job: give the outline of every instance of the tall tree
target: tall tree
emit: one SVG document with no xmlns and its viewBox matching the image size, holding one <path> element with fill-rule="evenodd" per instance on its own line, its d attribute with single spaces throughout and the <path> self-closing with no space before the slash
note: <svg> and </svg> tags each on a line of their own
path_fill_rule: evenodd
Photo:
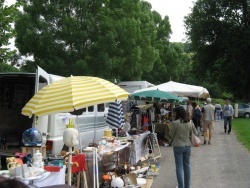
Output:
<svg viewBox="0 0 250 188">
<path fill-rule="evenodd" d="M 9 40 L 15 36 L 15 33 L 13 25 L 18 11 L 18 7 L 20 6 L 20 3 L 18 3 L 11 5 L 6 5 L 4 0 L 0 0 L 0 44 L 0 63 L 7 63 L 8 60 L 14 55 L 16 51 L 11 49 L 8 46 L 10 41 Z"/>
<path fill-rule="evenodd" d="M 20 15 L 18 22 L 16 24 L 17 35 L 16 44 L 22 55 L 33 55 L 35 61 L 27 63 L 26 69 L 34 69 L 36 63 L 51 73 L 65 75 L 92 75 L 110 79 L 117 78 L 120 80 L 131 80 L 140 79 L 143 72 L 147 72 L 151 71 L 158 54 L 154 44 L 156 37 L 156 30 L 150 4 L 146 2 L 138 0 L 86 0 L 64 1 L 55 0 L 51 1 L 39 0 L 25 0 L 24 10 Z"/>
<path fill-rule="evenodd" d="M 250 96 L 250 86 L 248 82 L 250 78 L 250 67 L 248 62 L 250 57 L 250 30 L 249 26 L 250 20 L 250 15 L 249 0 L 220 0 L 216 1 L 206 0 L 198 0 L 195 4 L 191 13 L 185 18 L 185 22 L 187 30 L 187 34 L 191 42 L 192 48 L 194 52 L 194 73 L 196 77 L 210 82 L 218 82 L 221 86 L 226 88 L 230 91 L 232 91 L 235 97 L 248 100 Z"/>
<path fill-rule="evenodd" d="M 154 16 L 155 25 L 157 32 L 157 38 L 155 44 L 157 51 L 158 49 L 159 56 L 154 64 L 153 70 L 150 72 L 145 72 L 142 78 L 157 84 L 163 83 L 172 80 L 187 83 L 187 78 L 189 77 L 190 67 L 190 58 L 188 54 L 184 50 L 184 45 L 181 43 L 173 43 L 169 42 L 171 31 L 171 27 L 168 16 L 165 16 L 163 20 L 158 12 L 153 12 Z"/>
</svg>

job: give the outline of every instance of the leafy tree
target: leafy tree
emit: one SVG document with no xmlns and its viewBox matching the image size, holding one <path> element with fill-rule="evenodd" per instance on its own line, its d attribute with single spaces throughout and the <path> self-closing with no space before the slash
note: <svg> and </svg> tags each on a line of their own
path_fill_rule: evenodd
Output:
<svg viewBox="0 0 250 188">
<path fill-rule="evenodd" d="M 150 3 L 138 0 L 110 0 L 104 1 L 100 0 L 52 1 L 30 0 L 32 1 L 25 1 L 24 10 L 20 15 L 16 25 L 17 34 L 16 45 L 20 51 L 21 55 L 33 55 L 35 62 L 33 63 L 28 62 L 24 69 L 34 69 L 36 64 L 42 67 L 48 72 L 65 76 L 72 75 L 92 75 L 112 80 L 116 78 L 119 80 L 133 80 L 140 79 L 143 72 L 150 72 L 158 56 L 158 52 L 154 45 L 156 38 L 156 30 Z"/>
<path fill-rule="evenodd" d="M 250 96 L 250 86 L 248 82 L 250 75 L 250 67 L 248 64 L 250 53 L 250 30 L 249 26 L 250 22 L 249 18 L 250 14 L 249 4 L 249 0 L 220 0 L 216 1 L 206 0 L 198 0 L 195 4 L 191 13 L 185 19 L 185 23 L 192 49 L 194 53 L 193 60 L 194 60 L 193 67 L 193 72 L 197 79 L 212 83 L 217 82 L 220 86 L 228 91 L 232 91 L 235 97 L 247 100 Z"/>
<path fill-rule="evenodd" d="M 0 43 L 0 63 L 7 63 L 8 59 L 15 54 L 16 50 L 12 50 L 8 47 L 3 47 L 9 45 L 9 39 L 13 38 L 15 35 L 14 29 L 13 26 L 14 21 L 15 21 L 18 10 L 18 8 L 20 5 L 20 3 L 17 3 L 9 6 L 5 5 L 5 1 L 4 0 L 0 0 Z"/>
<path fill-rule="evenodd" d="M 20 71 L 16 68 L 8 64 L 4 63 L 0 63 L 0 72 L 18 72 Z"/>
<path fill-rule="evenodd" d="M 169 40 L 171 32 L 171 28 L 168 16 L 162 19 L 158 12 L 153 12 L 154 16 L 155 24 L 157 31 L 157 39 L 155 43 L 156 49 L 158 50 L 159 56 L 155 63 L 152 71 L 148 73 L 144 73 L 142 78 L 146 80 L 150 81 L 156 84 L 164 83 L 170 80 L 180 81 L 184 81 L 186 83 L 190 68 L 190 58 L 188 54 L 184 50 L 184 45 L 181 43 L 170 43 Z"/>
</svg>

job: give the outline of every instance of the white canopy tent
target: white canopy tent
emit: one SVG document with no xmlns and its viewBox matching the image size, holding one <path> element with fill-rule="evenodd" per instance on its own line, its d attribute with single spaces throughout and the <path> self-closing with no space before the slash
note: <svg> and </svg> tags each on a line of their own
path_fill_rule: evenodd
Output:
<svg viewBox="0 0 250 188">
<path fill-rule="evenodd" d="M 207 89 L 203 87 L 199 86 L 185 84 L 172 81 L 170 81 L 165 83 L 144 89 L 134 91 L 134 93 L 148 90 L 152 90 L 159 89 L 159 90 L 169 92 L 181 97 L 190 97 L 201 98 L 205 98 L 209 97 L 209 93 Z"/>
</svg>

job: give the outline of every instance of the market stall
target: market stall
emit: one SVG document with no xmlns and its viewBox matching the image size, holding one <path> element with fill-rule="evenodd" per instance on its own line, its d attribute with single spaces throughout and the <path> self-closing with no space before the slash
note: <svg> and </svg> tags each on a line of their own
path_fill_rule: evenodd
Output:
<svg viewBox="0 0 250 188">
<path fill-rule="evenodd" d="M 98 158 L 103 161 L 104 172 L 102 185 L 110 184 L 112 187 L 116 187 L 120 188 L 132 186 L 149 188 L 153 181 L 153 177 L 156 176 L 160 167 L 158 164 L 157 168 L 153 163 L 157 160 L 149 157 L 147 141 L 149 137 L 147 136 L 151 133 L 148 131 L 138 131 L 138 134 L 131 135 L 126 137 L 113 137 L 109 138 L 105 137 L 100 143 L 98 147 Z M 105 179 L 108 176 L 112 176 L 109 180 Z M 107 161 L 108 158 L 111 161 Z M 153 160 L 150 162 L 151 158 Z M 103 140 L 106 139 L 106 141 Z M 153 168 L 150 167 L 153 166 Z"/>
<path fill-rule="evenodd" d="M 169 129 L 170 123 L 171 122 L 167 122 L 165 123 L 155 123 L 155 131 L 157 134 L 158 139 L 161 140 L 165 141 L 169 143 L 172 138 L 171 137 L 169 134 L 170 128 Z"/>
<path fill-rule="evenodd" d="M 146 89 L 137 90 L 133 93 L 139 92 L 153 90 L 159 89 L 159 90 L 167 92 L 174 94 L 178 96 L 185 97 L 206 98 L 209 97 L 209 93 L 207 89 L 201 86 L 192 85 L 188 84 L 180 83 L 172 81 L 171 81 L 157 85 L 153 87 L 146 88 Z"/>
</svg>

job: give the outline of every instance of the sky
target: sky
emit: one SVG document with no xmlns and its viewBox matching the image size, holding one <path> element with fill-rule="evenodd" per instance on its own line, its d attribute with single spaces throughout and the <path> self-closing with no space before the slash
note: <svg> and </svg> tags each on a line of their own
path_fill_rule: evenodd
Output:
<svg viewBox="0 0 250 188">
<path fill-rule="evenodd" d="M 195 0 L 144 0 L 150 2 L 152 6 L 152 9 L 160 13 L 163 18 L 167 15 L 169 17 L 172 33 L 170 40 L 172 42 L 183 42 L 183 38 L 185 41 L 186 36 L 185 35 L 184 18 L 187 14 L 191 13 L 191 9 L 193 6 L 193 2 L 197 1 Z"/>
</svg>

